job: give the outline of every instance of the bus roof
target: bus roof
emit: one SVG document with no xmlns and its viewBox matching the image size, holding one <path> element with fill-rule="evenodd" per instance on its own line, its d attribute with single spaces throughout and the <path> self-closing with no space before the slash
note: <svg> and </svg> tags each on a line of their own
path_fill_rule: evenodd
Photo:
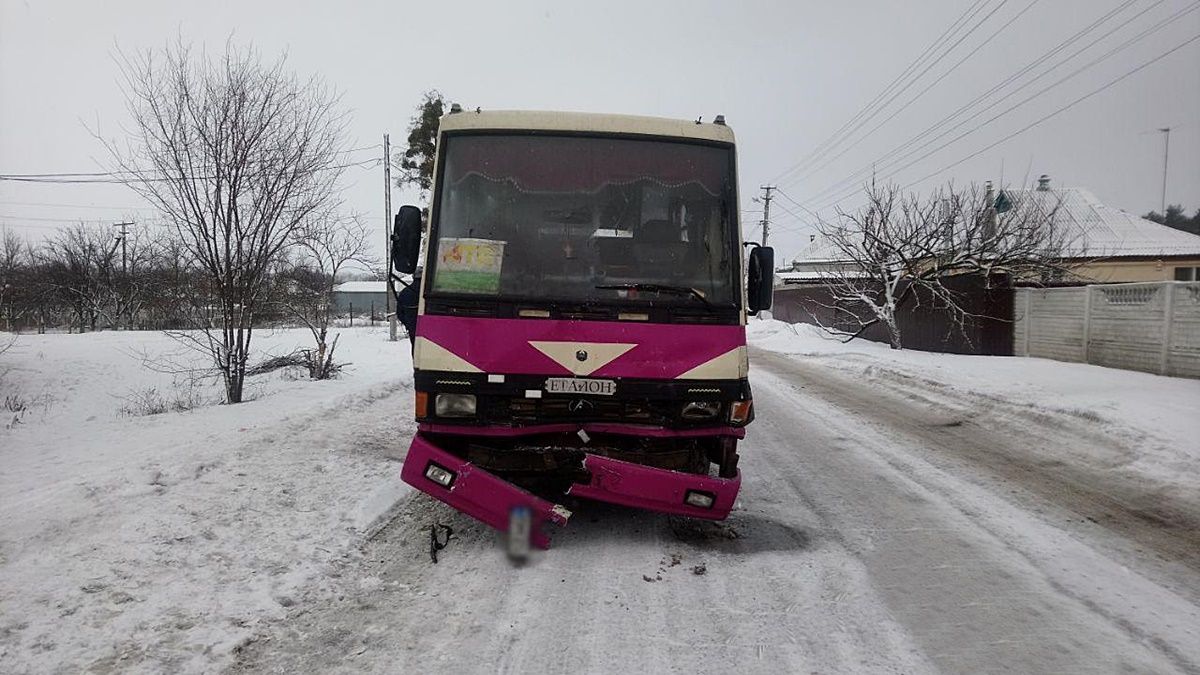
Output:
<svg viewBox="0 0 1200 675">
<path fill-rule="evenodd" d="M 682 120 L 644 116 L 542 111 L 480 111 L 465 110 L 458 113 L 447 114 L 441 118 L 440 127 L 442 131 L 476 130 L 539 130 L 552 131 L 614 133 L 672 137 L 734 143 L 734 133 L 728 126 L 707 122 L 699 124 L 692 120 Z"/>
</svg>

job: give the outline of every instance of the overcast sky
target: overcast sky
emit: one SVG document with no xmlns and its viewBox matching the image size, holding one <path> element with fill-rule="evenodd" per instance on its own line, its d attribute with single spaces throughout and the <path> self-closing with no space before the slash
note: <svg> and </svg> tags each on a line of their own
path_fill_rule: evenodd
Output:
<svg viewBox="0 0 1200 675">
<path fill-rule="evenodd" d="M 1178 12 L 1198 5 L 1190 0 L 961 0 L 802 2 L 430 2 L 169 2 L 157 1 L 55 2 L 0 0 L 0 174 L 98 171 L 106 154 L 88 128 L 117 137 L 126 118 L 114 54 L 162 47 L 176 36 L 218 50 L 231 33 L 237 42 L 252 42 L 269 60 L 287 51 L 290 67 L 302 75 L 317 74 L 339 89 L 351 114 L 352 147 L 377 145 L 385 131 L 402 147 L 409 118 L 423 91 L 434 88 L 472 108 L 574 110 L 709 119 L 722 112 L 738 135 L 742 208 L 754 209 L 759 184 L 778 182 L 785 196 L 774 203 L 772 240 L 784 260 L 797 254 L 809 237 L 813 211 L 826 214 L 843 191 L 828 189 L 874 166 L 880 178 L 921 190 L 948 181 L 1017 183 L 1048 172 L 1056 185 L 1085 186 L 1110 205 L 1140 214 L 1160 206 L 1164 127 L 1171 127 L 1167 201 L 1200 208 L 1200 39 L 1191 43 L 1075 106 L 961 163 L 966 158 L 1200 34 L 1200 10 L 1187 13 L 1061 84 L 1055 82 Z M 0 222 L 36 238 L 67 221 L 113 222 L 127 216 L 149 224 L 154 215 L 127 187 L 108 185 L 48 185 L 0 181 Z M 1067 63 L 1000 103 L 1011 86 L 985 98 L 986 110 L 977 118 L 890 169 L 885 155 L 1115 9 L 1110 19 L 1014 84 L 1031 79 L 1062 59 Z M 868 122 L 821 157 L 788 174 L 891 83 L 966 12 L 969 22 L 942 45 L 950 50 Z M 347 208 L 367 214 L 383 228 L 382 167 L 348 170 L 344 196 Z M 983 122 L 1047 87 L 1045 92 L 987 125 Z M 757 230 L 758 214 L 743 213 L 743 228 Z M 927 157 L 920 156 L 972 128 L 968 135 Z M 1067 57 L 1099 37 L 1098 43 L 1072 59 Z M 353 155 L 365 159 L 381 151 L 369 148 Z M 397 192 L 395 206 L 415 197 Z"/>
</svg>

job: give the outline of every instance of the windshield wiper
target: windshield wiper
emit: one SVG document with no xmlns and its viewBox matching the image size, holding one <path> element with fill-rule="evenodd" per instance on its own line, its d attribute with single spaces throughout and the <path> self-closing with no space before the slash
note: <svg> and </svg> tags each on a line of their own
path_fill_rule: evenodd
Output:
<svg viewBox="0 0 1200 675">
<path fill-rule="evenodd" d="M 628 283 L 625 284 L 598 285 L 594 288 L 605 290 L 631 290 L 670 294 L 683 297 L 694 297 L 700 300 L 708 310 L 714 308 L 702 292 L 697 289 L 689 287 L 646 283 Z"/>
</svg>

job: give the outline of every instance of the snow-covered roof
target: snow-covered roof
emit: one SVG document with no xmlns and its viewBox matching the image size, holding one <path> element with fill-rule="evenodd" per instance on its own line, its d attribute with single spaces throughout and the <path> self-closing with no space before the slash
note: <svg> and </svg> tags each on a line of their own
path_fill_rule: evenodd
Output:
<svg viewBox="0 0 1200 675">
<path fill-rule="evenodd" d="M 793 260 L 793 264 L 810 264 L 844 262 L 846 257 L 823 235 L 817 234 L 810 242 Z"/>
<path fill-rule="evenodd" d="M 337 285 L 333 288 L 334 292 L 347 293 L 386 293 L 387 289 L 385 281 L 348 281 Z"/>
<path fill-rule="evenodd" d="M 778 271 L 775 275 L 778 282 L 785 285 L 799 283 L 803 283 L 822 280 L 829 276 L 829 272 L 825 271 Z"/>
<path fill-rule="evenodd" d="M 1030 189 L 1003 189 L 1004 194 L 1013 202 L 1015 208 L 1036 208 L 1047 212 L 1057 207 L 1056 223 L 1063 228 L 1068 242 L 1069 258 L 1083 257 L 1087 258 L 1200 255 L 1200 236 L 1165 226 L 1104 204 L 1088 190 L 1076 187 L 1052 188 L 1046 190 Z M 800 266 L 839 261 L 839 251 L 825 238 L 819 235 L 792 261 L 794 265 Z"/>
<path fill-rule="evenodd" d="M 1026 208 L 1027 204 L 1046 211 L 1057 208 L 1056 223 L 1064 228 L 1072 255 L 1082 257 L 1111 257 L 1200 255 L 1200 236 L 1165 226 L 1104 204 L 1089 191 L 1082 188 L 1052 188 L 1045 190 L 1003 190 L 1018 208 Z"/>
</svg>

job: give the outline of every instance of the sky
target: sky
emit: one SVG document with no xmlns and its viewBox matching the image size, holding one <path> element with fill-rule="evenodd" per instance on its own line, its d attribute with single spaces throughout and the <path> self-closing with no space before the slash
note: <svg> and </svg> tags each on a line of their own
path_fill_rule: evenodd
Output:
<svg viewBox="0 0 1200 675">
<path fill-rule="evenodd" d="M 100 139 L 121 139 L 129 119 L 119 81 L 118 54 L 162 48 L 177 38 L 217 52 L 228 39 L 255 46 L 267 61 L 286 54 L 289 68 L 302 76 L 317 75 L 339 91 L 350 116 L 349 143 L 356 161 L 378 155 L 384 132 L 400 150 L 421 93 L 434 88 L 468 108 L 589 111 L 709 120 L 722 113 L 738 137 L 742 224 L 748 238 L 758 239 L 761 184 L 777 184 L 770 240 L 782 262 L 805 248 L 817 220 L 854 207 L 870 174 L 914 192 L 989 180 L 1014 186 L 1048 173 L 1054 185 L 1085 187 L 1109 205 L 1139 214 L 1161 207 L 1165 127 L 1171 127 L 1166 200 L 1200 209 L 1200 40 L 1175 48 L 1200 34 L 1200 3 L 1192 0 L 898 0 L 823 2 L 392 2 L 165 2 L 157 0 L 0 1 L 0 175 L 101 171 L 109 164 Z M 41 184 L 0 180 L 0 223 L 36 240 L 77 221 L 107 225 L 125 219 L 156 228 L 156 214 L 125 185 Z M 382 165 L 347 170 L 342 197 L 346 208 L 379 224 L 379 253 L 385 244 Z M 973 100 L 975 105 L 911 145 L 903 145 Z M 396 190 L 393 207 L 419 198 L 410 191 Z M 1007 79 L 1058 47 L 1057 52 L 1013 81 Z M 1062 43 L 1102 19 L 1101 23 L 1065 48 Z M 918 151 L 922 145 L 961 121 L 962 126 Z M 1110 86 L 1105 85 L 1154 59 L 1159 59 Z"/>
</svg>

